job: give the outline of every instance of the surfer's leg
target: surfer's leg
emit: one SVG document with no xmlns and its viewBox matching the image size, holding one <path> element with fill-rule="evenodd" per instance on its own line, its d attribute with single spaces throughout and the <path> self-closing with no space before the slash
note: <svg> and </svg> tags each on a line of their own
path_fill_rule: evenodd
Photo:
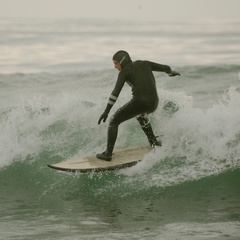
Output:
<svg viewBox="0 0 240 240">
<path fill-rule="evenodd" d="M 135 105 L 134 101 L 130 101 L 130 102 L 126 104 L 117 111 L 113 116 L 110 121 L 108 129 L 108 134 L 107 147 L 106 151 L 100 154 L 97 154 L 97 158 L 108 161 L 111 161 L 113 151 L 116 141 L 118 133 L 118 128 L 121 123 L 134 117 L 135 117 L 140 114 L 139 110 L 135 107 Z"/>
<path fill-rule="evenodd" d="M 111 153 L 112 153 L 114 148 L 118 133 L 118 128 L 121 123 L 132 118 L 136 116 L 136 115 L 132 109 L 132 103 L 130 102 L 125 105 L 118 110 L 111 119 L 109 124 L 108 131 L 108 132 L 107 151 Z"/>
<path fill-rule="evenodd" d="M 142 129 L 146 135 L 151 146 L 162 146 L 162 145 L 161 141 L 156 139 L 156 137 L 153 132 L 152 127 L 151 125 L 148 117 L 147 114 L 141 114 L 141 115 L 137 117 L 138 122 L 139 122 Z"/>
</svg>

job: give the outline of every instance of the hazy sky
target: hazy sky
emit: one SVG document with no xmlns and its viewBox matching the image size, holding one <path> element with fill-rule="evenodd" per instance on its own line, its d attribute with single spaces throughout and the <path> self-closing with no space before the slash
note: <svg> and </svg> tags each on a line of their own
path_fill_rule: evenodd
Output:
<svg viewBox="0 0 240 240">
<path fill-rule="evenodd" d="M 0 17 L 54 17 L 95 18 L 118 19 L 131 19 L 135 20 L 139 19 L 146 20 L 157 20 L 163 18 L 208 18 L 240 18 L 240 0 L 118 0 L 120 1 L 112 0 L 0 0 Z"/>
</svg>

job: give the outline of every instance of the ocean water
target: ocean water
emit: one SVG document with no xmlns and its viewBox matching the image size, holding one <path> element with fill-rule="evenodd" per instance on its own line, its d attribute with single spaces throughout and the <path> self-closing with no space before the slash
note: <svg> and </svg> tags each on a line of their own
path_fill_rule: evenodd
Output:
<svg viewBox="0 0 240 240">
<path fill-rule="evenodd" d="M 157 22 L 133 22 L 80 19 L 0 19 L 0 100 L 0 154 L 0 239 L 36 240 L 41 239 L 130 239 L 197 240 L 203 239 L 230 240 L 240 239 L 240 62 L 240 20 L 164 20 Z M 163 146 L 150 153 L 139 163 L 131 168 L 103 173 L 64 173 L 48 168 L 47 165 L 71 158 L 97 153 L 105 149 L 106 144 L 107 122 L 98 126 L 97 121 L 105 106 L 118 74 L 112 64 L 111 57 L 118 49 L 125 49 L 131 53 L 133 59 L 146 59 L 169 65 L 175 70 L 181 72 L 181 77 L 169 78 L 165 73 L 155 73 L 160 101 L 158 109 L 150 117 L 155 133 L 163 140 Z M 147 143 L 146 138 L 134 118 L 120 126 L 116 147 L 121 147 Z M 131 97 L 130 87 L 125 86 L 111 112 L 113 113 Z"/>
</svg>

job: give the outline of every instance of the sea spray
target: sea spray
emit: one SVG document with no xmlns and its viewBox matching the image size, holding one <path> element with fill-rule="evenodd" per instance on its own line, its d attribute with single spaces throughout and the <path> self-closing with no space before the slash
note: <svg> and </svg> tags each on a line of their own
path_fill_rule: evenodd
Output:
<svg viewBox="0 0 240 240">
<path fill-rule="evenodd" d="M 154 186 L 165 187 L 171 185 L 179 184 L 183 182 L 195 180 L 209 176 L 219 174 L 232 169 L 240 167 L 239 157 L 240 151 L 239 145 L 240 141 L 240 127 L 239 123 L 240 115 L 240 93 L 234 88 L 229 88 L 222 97 L 219 103 L 207 110 L 193 108 L 190 101 L 186 104 L 181 106 L 170 119 L 164 122 L 163 113 L 163 109 L 158 111 L 157 117 L 161 127 L 160 132 L 164 132 L 163 142 L 163 146 L 154 150 L 149 154 L 145 156 L 144 160 L 130 169 L 120 171 L 130 177 L 127 182 L 140 182 L 144 183 L 145 187 Z"/>
</svg>

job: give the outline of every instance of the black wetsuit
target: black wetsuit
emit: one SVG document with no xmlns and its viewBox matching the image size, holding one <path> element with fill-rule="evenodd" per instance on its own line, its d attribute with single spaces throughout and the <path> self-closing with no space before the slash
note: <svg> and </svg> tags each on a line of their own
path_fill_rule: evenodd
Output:
<svg viewBox="0 0 240 240">
<path fill-rule="evenodd" d="M 172 71 L 169 66 L 151 62 L 149 61 L 142 61 L 138 60 L 140 61 L 131 62 L 126 65 L 119 73 L 117 81 L 108 101 L 107 111 L 109 111 L 116 101 L 126 81 L 131 87 L 133 96 L 131 100 L 119 109 L 117 111 L 113 116 L 110 121 L 108 132 L 108 136 L 107 151 L 111 153 L 113 150 L 116 141 L 118 130 L 118 126 L 123 122 L 136 116 L 144 131 L 144 125 L 147 125 L 149 123 L 148 119 L 144 114 L 153 113 L 156 109 L 159 101 L 157 92 L 155 79 L 152 71 L 156 71 L 163 72 L 170 74 Z"/>
</svg>

